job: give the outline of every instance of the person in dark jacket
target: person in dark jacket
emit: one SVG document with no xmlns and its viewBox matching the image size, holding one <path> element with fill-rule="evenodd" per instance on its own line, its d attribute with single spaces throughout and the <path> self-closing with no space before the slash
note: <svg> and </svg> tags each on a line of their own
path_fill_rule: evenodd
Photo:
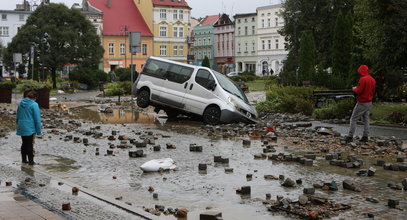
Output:
<svg viewBox="0 0 407 220">
<path fill-rule="evenodd" d="M 41 125 L 41 118 L 39 106 L 36 102 L 38 95 L 36 91 L 31 91 L 27 93 L 27 97 L 22 100 L 19 105 L 17 111 L 17 115 L 16 119 L 17 125 L 17 135 L 21 136 L 22 140 L 21 152 L 22 158 L 22 162 L 31 165 L 35 165 L 34 158 L 34 151 L 33 147 L 35 135 L 42 136 Z"/>
<path fill-rule="evenodd" d="M 355 132 L 356 127 L 356 123 L 359 118 L 362 118 L 364 126 L 363 137 L 359 140 L 362 142 L 367 142 L 369 134 L 369 111 L 372 106 L 372 100 L 375 92 L 376 86 L 376 82 L 374 78 L 369 74 L 369 68 L 365 65 L 361 65 L 358 69 L 359 75 L 360 73 L 359 85 L 351 89 L 354 91 L 357 97 L 357 102 L 354 108 L 350 121 L 350 127 L 348 135 L 345 139 L 346 142 L 350 142 L 353 141 L 353 136 Z"/>
</svg>

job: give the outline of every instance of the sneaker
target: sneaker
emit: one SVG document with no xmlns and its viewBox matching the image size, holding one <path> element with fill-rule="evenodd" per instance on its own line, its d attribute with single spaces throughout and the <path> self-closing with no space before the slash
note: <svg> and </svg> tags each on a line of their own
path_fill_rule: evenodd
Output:
<svg viewBox="0 0 407 220">
<path fill-rule="evenodd" d="M 27 161 L 22 161 L 22 163 L 27 164 L 29 162 Z"/>
<path fill-rule="evenodd" d="M 38 163 L 32 162 L 27 163 L 32 166 L 33 165 L 38 165 Z"/>
<path fill-rule="evenodd" d="M 349 143 L 353 141 L 353 137 L 347 136 L 344 138 L 344 141 L 347 143 Z"/>
<path fill-rule="evenodd" d="M 366 136 L 362 136 L 359 141 L 362 142 L 368 142 L 368 137 Z"/>
</svg>

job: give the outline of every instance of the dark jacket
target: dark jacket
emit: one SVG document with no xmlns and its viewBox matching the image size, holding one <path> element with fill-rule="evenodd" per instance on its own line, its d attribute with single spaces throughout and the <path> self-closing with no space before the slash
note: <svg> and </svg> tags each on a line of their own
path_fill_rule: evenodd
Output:
<svg viewBox="0 0 407 220">
<path fill-rule="evenodd" d="M 369 71 L 368 66 L 364 65 L 361 65 L 358 69 L 359 75 L 360 73 L 359 85 L 356 87 L 355 92 L 357 95 L 357 102 L 360 103 L 365 103 L 372 102 L 373 97 L 375 92 L 376 85 L 376 81 L 375 80 L 369 73 Z"/>
<path fill-rule="evenodd" d="M 34 134 L 41 135 L 42 135 L 41 126 L 41 121 L 40 110 L 38 104 L 34 101 L 28 98 L 24 98 L 20 103 L 18 107 L 16 120 L 17 122 L 17 135 L 24 136 L 30 136 Z"/>
</svg>

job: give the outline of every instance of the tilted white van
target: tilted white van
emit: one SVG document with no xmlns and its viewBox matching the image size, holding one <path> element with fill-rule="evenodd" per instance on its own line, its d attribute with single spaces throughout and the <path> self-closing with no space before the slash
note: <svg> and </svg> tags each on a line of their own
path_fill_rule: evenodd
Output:
<svg viewBox="0 0 407 220">
<path fill-rule="evenodd" d="M 208 124 L 231 123 L 243 122 L 248 123 L 256 123 L 257 113 L 254 107 L 250 105 L 246 96 L 242 90 L 233 82 L 228 77 L 208 68 L 186 64 L 155 57 L 150 57 L 146 62 L 142 71 L 133 85 L 132 92 L 137 98 L 137 105 L 142 108 L 146 108 L 150 105 L 155 107 L 157 112 L 161 109 L 165 111 L 169 117 L 174 117 L 181 113 L 189 115 L 195 115 L 202 116 L 204 122 Z"/>
</svg>

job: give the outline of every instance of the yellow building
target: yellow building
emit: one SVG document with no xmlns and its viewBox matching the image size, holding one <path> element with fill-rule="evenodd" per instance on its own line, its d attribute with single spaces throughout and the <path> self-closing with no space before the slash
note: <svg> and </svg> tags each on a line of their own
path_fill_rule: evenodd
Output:
<svg viewBox="0 0 407 220">
<path fill-rule="evenodd" d="M 136 71 L 140 72 L 147 58 L 153 54 L 153 35 L 140 12 L 132 0 L 109 1 L 93 0 L 88 0 L 88 3 L 95 8 L 103 12 L 103 24 L 101 40 L 105 51 L 103 58 L 103 69 L 108 72 L 117 68 L 126 68 L 133 64 L 136 66 Z M 132 55 L 133 61 L 131 59 L 131 55 L 129 51 L 129 32 L 141 32 L 140 47 L 140 52 Z"/>
<path fill-rule="evenodd" d="M 154 47 L 153 52 L 154 56 L 160 57 L 186 63 L 187 61 L 188 49 L 188 45 L 187 41 L 191 26 L 190 22 L 191 16 L 191 9 L 185 0 L 133 0 L 139 9 L 150 30 L 154 35 Z"/>
</svg>

